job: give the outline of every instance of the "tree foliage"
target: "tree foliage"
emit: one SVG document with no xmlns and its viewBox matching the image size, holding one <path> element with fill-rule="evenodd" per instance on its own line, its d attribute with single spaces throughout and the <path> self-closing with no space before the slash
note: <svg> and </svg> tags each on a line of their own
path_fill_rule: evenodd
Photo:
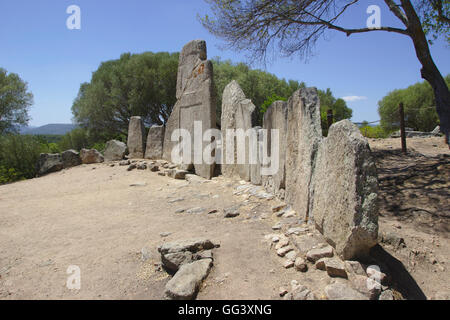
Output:
<svg viewBox="0 0 450 320">
<path fill-rule="evenodd" d="M 27 124 L 29 120 L 28 111 L 33 102 L 33 95 L 28 90 L 27 83 L 22 80 L 17 74 L 11 73 L 8 74 L 5 69 L 0 68 L 0 135 L 6 133 L 6 132 L 17 131 L 18 126 Z"/>
<path fill-rule="evenodd" d="M 329 87 L 325 90 L 318 90 L 318 94 L 320 99 L 321 125 L 324 137 L 328 135 L 328 123 L 327 116 L 328 110 L 333 110 L 333 121 L 336 122 L 346 119 L 351 119 L 353 114 L 353 110 L 348 107 L 346 103 L 343 99 L 334 97 Z"/>
<path fill-rule="evenodd" d="M 55 144 L 51 143 L 43 142 L 41 138 L 37 136 L 12 134 L 5 134 L 0 137 L 0 184 L 3 183 L 32 178 L 36 176 L 37 170 L 37 163 L 40 153 L 48 153 L 57 152 Z"/>
<path fill-rule="evenodd" d="M 90 83 L 82 83 L 78 95 L 73 104 L 72 109 L 75 120 L 83 127 L 89 130 L 91 137 L 108 139 L 119 134 L 126 134 L 130 117 L 137 115 L 142 117 L 146 125 L 161 124 L 166 122 L 176 101 L 176 82 L 179 53 L 170 54 L 165 52 L 157 53 L 147 52 L 142 54 L 124 54 L 117 60 L 108 61 L 101 64 L 98 70 L 94 72 Z"/>
<path fill-rule="evenodd" d="M 391 132 L 399 128 L 399 105 L 402 101 L 404 105 L 405 119 L 405 126 L 420 131 L 432 131 L 439 123 L 439 118 L 436 112 L 435 105 L 435 101 L 432 88 L 427 82 L 420 82 L 403 89 L 393 90 L 380 101 L 378 111 L 381 118 L 381 127 L 387 132 Z M 450 86 L 450 75 L 447 75 L 446 80 L 448 86 Z"/>
<path fill-rule="evenodd" d="M 275 95 L 285 100 L 291 96 L 298 89 L 306 85 L 297 81 L 281 79 L 270 73 L 260 70 L 251 69 L 246 63 L 239 63 L 235 64 L 230 61 L 222 61 L 219 59 L 213 59 L 214 71 L 214 79 L 216 91 L 218 97 L 217 102 L 217 118 L 220 123 L 222 96 L 224 89 L 232 80 L 236 80 L 245 94 L 247 98 L 251 100 L 257 108 L 253 121 L 255 125 L 262 125 L 262 115 L 265 111 L 264 102 Z"/>
</svg>

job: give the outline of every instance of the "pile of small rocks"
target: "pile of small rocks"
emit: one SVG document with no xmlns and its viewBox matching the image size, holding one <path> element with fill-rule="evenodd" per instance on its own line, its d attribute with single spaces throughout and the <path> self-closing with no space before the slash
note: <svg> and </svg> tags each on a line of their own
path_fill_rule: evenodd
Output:
<svg viewBox="0 0 450 320">
<path fill-rule="evenodd" d="M 191 300 L 195 298 L 203 281 L 208 275 L 213 265 L 214 258 L 212 250 L 221 246 L 206 239 L 193 239 L 191 240 L 184 240 L 162 244 L 157 250 L 161 255 L 161 260 L 163 268 L 170 274 L 174 274 L 173 278 L 166 284 L 165 291 L 167 298 L 175 300 Z"/>
</svg>

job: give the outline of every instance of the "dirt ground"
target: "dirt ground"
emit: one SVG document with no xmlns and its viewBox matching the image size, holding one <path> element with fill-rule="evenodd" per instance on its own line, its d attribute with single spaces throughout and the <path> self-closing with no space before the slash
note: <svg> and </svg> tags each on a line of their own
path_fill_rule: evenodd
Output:
<svg viewBox="0 0 450 320">
<path fill-rule="evenodd" d="M 295 279 L 309 287 L 319 298 L 323 296 L 322 288 L 331 281 L 324 272 L 317 270 L 300 273 L 292 269 L 284 269 L 279 258 L 264 239 L 265 235 L 274 233 L 272 227 L 277 221 L 270 209 L 278 200 L 268 200 L 233 194 L 240 182 L 218 177 L 209 182 L 190 182 L 170 179 L 149 171 L 127 171 L 125 167 L 106 164 L 85 165 L 31 180 L 0 186 L 0 299 L 164 299 L 164 287 L 170 277 L 159 268 L 160 259 L 157 248 L 162 242 L 193 238 L 208 238 L 221 244 L 216 250 L 214 265 L 197 298 L 202 299 L 280 299 L 279 290 Z M 399 276 L 395 281 L 405 298 L 450 299 L 449 269 L 450 245 L 448 238 L 450 210 L 449 195 L 450 153 L 441 138 L 409 139 L 411 153 L 403 157 L 399 152 L 399 139 L 372 140 L 370 143 L 377 161 L 380 181 L 380 245 L 373 253 Z M 66 286 L 68 266 L 77 265 L 81 271 L 81 290 L 69 290 Z M 242 205 L 241 215 L 232 219 L 224 219 L 222 210 L 237 204 Z M 186 210 L 199 207 L 205 210 L 200 213 L 175 213 L 180 209 Z"/>
</svg>

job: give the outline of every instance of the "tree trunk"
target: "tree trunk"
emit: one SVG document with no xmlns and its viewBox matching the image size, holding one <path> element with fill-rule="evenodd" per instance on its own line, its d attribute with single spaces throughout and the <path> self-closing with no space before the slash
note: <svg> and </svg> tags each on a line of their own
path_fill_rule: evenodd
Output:
<svg viewBox="0 0 450 320">
<path fill-rule="evenodd" d="M 422 66 L 421 73 L 422 78 L 429 82 L 434 91 L 436 108 L 440 121 L 441 130 L 447 137 L 446 141 L 449 142 L 450 124 L 450 92 L 446 83 L 445 80 L 436 66 L 431 56 L 427 40 L 422 28 L 420 20 L 415 10 L 410 1 L 406 0 L 402 0 L 401 3 L 409 22 L 407 28 L 413 41 L 417 57 Z"/>
</svg>

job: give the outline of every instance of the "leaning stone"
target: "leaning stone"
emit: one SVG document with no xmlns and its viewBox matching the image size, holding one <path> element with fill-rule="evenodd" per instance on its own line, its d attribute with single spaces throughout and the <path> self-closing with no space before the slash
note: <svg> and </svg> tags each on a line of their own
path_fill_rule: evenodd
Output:
<svg viewBox="0 0 450 320">
<path fill-rule="evenodd" d="M 192 262 L 193 258 L 192 253 L 185 251 L 184 252 L 180 252 L 164 254 L 161 255 L 161 260 L 164 267 L 170 271 L 175 272 L 177 272 L 180 267 L 184 264 L 186 264 Z"/>
<path fill-rule="evenodd" d="M 127 145 L 124 143 L 120 141 L 115 140 L 111 140 L 106 143 L 104 154 L 104 156 L 106 161 L 118 161 L 123 159 L 126 153 L 127 149 Z"/>
<path fill-rule="evenodd" d="M 60 154 L 40 154 L 40 156 L 38 162 L 38 175 L 41 176 L 50 173 L 59 171 L 63 169 L 63 162 Z"/>
<path fill-rule="evenodd" d="M 155 164 L 151 164 L 153 165 L 149 165 L 149 170 L 152 172 L 158 172 L 159 170 L 159 166 Z"/>
<path fill-rule="evenodd" d="M 127 169 L 127 171 L 131 171 L 137 168 L 137 165 L 134 163 L 132 163 L 132 165 L 131 163 Z"/>
<path fill-rule="evenodd" d="M 186 129 L 191 135 L 191 147 L 194 148 L 194 126 L 195 122 L 201 123 L 200 135 L 202 136 L 207 130 L 216 128 L 216 99 L 213 78 L 213 66 L 211 61 L 207 60 L 206 46 L 206 42 L 201 40 L 194 40 L 184 46 L 180 55 L 177 76 L 177 88 L 176 93 L 177 101 L 169 118 L 166 125 L 163 148 L 163 158 L 168 161 L 172 161 L 172 150 L 179 143 L 172 141 L 172 135 L 175 130 L 180 129 Z M 195 163 L 194 152 L 191 152 L 191 157 L 185 165 L 194 164 L 196 174 L 210 180 L 214 173 L 215 163 L 209 164 L 207 162 Z M 201 151 L 205 150 L 211 143 L 211 141 L 201 141 Z"/>
<path fill-rule="evenodd" d="M 170 170 L 167 170 L 168 176 L 174 179 L 180 180 L 184 180 L 186 175 L 189 172 L 182 170 L 172 169 L 168 169 Z"/>
<path fill-rule="evenodd" d="M 313 88 L 305 88 L 297 91 L 291 96 L 287 104 L 287 116 L 286 161 L 286 186 L 285 199 L 298 214 L 303 221 L 312 221 L 311 213 L 309 208 L 312 197 L 312 186 L 311 181 L 315 163 L 318 147 L 322 137 L 320 105 L 317 89 Z"/>
<path fill-rule="evenodd" d="M 329 257 L 333 257 L 333 249 L 331 246 L 327 246 L 323 248 L 318 248 L 310 250 L 306 255 L 307 259 L 312 262 L 314 263 L 318 260 L 322 258 Z"/>
<path fill-rule="evenodd" d="M 161 159 L 163 155 L 164 130 L 164 126 L 159 126 L 155 125 L 151 127 L 150 128 L 148 134 L 146 145 L 145 158 L 148 159 Z"/>
<path fill-rule="evenodd" d="M 333 243 L 339 256 L 345 260 L 366 256 L 371 248 L 377 243 L 378 231 L 378 208 L 377 203 L 378 181 L 376 169 L 367 140 L 361 134 L 358 128 L 348 120 L 344 120 L 330 126 L 328 137 L 322 141 L 319 149 L 313 177 L 313 186 L 314 190 L 312 212 L 316 227 L 324 236 L 329 243 Z"/>
<path fill-rule="evenodd" d="M 143 159 L 145 150 L 145 129 L 144 124 L 141 117 L 131 117 L 129 125 L 128 133 L 128 137 L 127 144 L 129 152 L 129 159 Z"/>
<path fill-rule="evenodd" d="M 368 300 L 368 298 L 359 292 L 353 289 L 349 286 L 345 284 L 341 283 L 337 283 L 331 284 L 326 287 L 325 288 L 325 294 L 328 300 Z"/>
<path fill-rule="evenodd" d="M 80 157 L 83 164 L 87 164 L 100 163 L 104 162 L 104 158 L 101 154 L 101 153 L 94 149 L 82 149 L 80 152 Z"/>
<path fill-rule="evenodd" d="M 188 264 L 182 265 L 178 271 L 170 281 L 166 284 L 165 291 L 166 295 L 171 299 L 176 300 L 189 300 L 194 299 L 198 291 L 203 280 L 207 277 L 212 266 L 212 259 L 203 259 Z"/>
<path fill-rule="evenodd" d="M 82 164 L 82 162 L 79 153 L 74 150 L 67 150 L 62 153 L 61 156 L 64 168 L 69 168 L 77 166 Z"/>
<path fill-rule="evenodd" d="M 140 170 L 146 170 L 147 168 L 147 164 L 145 163 L 140 163 L 137 165 L 137 169 Z"/>
<path fill-rule="evenodd" d="M 244 93 L 237 82 L 233 80 L 224 89 L 222 100 L 221 128 L 224 133 L 222 140 L 222 165 L 221 167 L 223 176 L 228 177 L 239 177 L 246 181 L 250 181 L 251 177 L 250 156 L 256 159 L 257 151 L 252 149 L 252 137 L 256 143 L 257 136 L 257 132 L 251 130 L 252 126 L 252 115 L 256 108 L 254 104 L 250 100 L 246 98 Z M 239 163 L 239 156 L 238 152 L 243 152 L 242 158 L 245 163 Z M 236 136 L 228 136 L 226 132 L 235 132 Z M 246 136 L 247 132 L 255 136 Z M 242 148 L 239 148 L 239 143 L 242 143 Z M 251 151 L 256 151 L 252 155 Z M 242 141 L 238 140 L 242 137 Z M 228 147 L 232 148 L 229 151 Z"/>
</svg>

